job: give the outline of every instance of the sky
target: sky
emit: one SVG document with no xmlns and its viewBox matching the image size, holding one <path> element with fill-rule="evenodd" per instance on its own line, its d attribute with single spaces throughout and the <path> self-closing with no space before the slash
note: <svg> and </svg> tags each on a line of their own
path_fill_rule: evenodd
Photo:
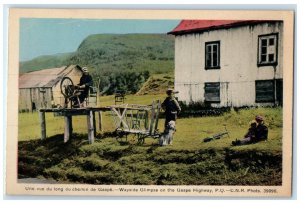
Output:
<svg viewBox="0 0 300 204">
<path fill-rule="evenodd" d="M 20 21 L 20 61 L 26 61 L 42 55 L 49 55 L 76 51 L 81 42 L 88 36 L 92 34 L 99 34 L 103 33 L 116 34 L 139 33 L 167 33 L 177 26 L 180 20 L 122 20 L 124 19 L 117 20 L 83 19 L 60 19 L 28 18 L 22 18 Z"/>
</svg>

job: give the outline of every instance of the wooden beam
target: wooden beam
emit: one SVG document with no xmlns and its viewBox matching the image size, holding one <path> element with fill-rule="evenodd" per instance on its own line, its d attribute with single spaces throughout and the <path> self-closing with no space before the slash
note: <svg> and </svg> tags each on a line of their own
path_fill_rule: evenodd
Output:
<svg viewBox="0 0 300 204">
<path fill-rule="evenodd" d="M 41 140 L 45 140 L 46 138 L 46 123 L 45 116 L 45 112 L 41 112 L 40 110 L 39 115 L 40 120 L 41 134 Z"/>
<path fill-rule="evenodd" d="M 130 124 L 130 128 L 134 128 L 135 124 L 134 118 L 133 115 L 133 111 L 131 108 L 130 115 L 130 119 L 131 117 Z"/>
<path fill-rule="evenodd" d="M 68 115 L 70 116 L 65 116 L 64 118 L 65 122 L 64 135 L 64 143 L 68 142 L 72 134 L 72 116 Z"/>
<path fill-rule="evenodd" d="M 89 110 L 98 111 L 110 111 L 111 109 L 111 107 L 86 107 L 82 108 L 44 108 L 39 110 L 42 112 L 59 112 L 69 114 L 69 113 L 71 114 L 75 114 L 80 113 L 85 114 L 87 110 L 88 112 Z"/>
<path fill-rule="evenodd" d="M 116 128 L 120 127 L 118 126 L 117 117 L 115 111 L 114 112 L 113 108 L 111 108 L 111 115 L 115 126 Z"/>
<path fill-rule="evenodd" d="M 124 127 L 124 128 L 129 129 L 128 125 L 127 124 L 124 120 L 124 117 L 126 113 L 127 109 L 127 108 L 124 109 L 122 113 L 121 113 L 115 108 L 112 107 L 113 112 L 115 113 L 117 117 L 115 118 L 120 120 L 117 121 L 116 128 L 117 128 L 121 127 L 121 123 Z"/>
<path fill-rule="evenodd" d="M 119 105 L 112 105 L 108 107 L 113 108 L 124 109 L 133 110 L 151 110 L 151 106 L 144 105 L 128 104 L 123 104 Z"/>
<path fill-rule="evenodd" d="M 149 130 L 149 111 L 147 110 L 145 110 L 145 124 L 144 125 L 146 130 Z"/>
<path fill-rule="evenodd" d="M 95 143 L 94 142 L 95 133 L 94 128 L 94 121 L 93 117 L 94 115 L 92 109 L 87 115 L 87 122 L 88 136 L 89 144 Z"/>
</svg>

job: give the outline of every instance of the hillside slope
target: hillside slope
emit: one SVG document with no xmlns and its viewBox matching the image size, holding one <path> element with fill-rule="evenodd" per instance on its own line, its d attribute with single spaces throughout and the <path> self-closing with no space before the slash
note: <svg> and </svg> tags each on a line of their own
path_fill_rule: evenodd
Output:
<svg viewBox="0 0 300 204">
<path fill-rule="evenodd" d="M 174 71 L 174 37 L 163 34 L 95 34 L 88 37 L 82 41 L 76 52 L 50 56 L 41 56 L 30 61 L 22 62 L 20 64 L 20 73 L 42 69 L 61 66 L 71 64 L 77 64 L 81 66 L 88 66 L 93 77 L 96 82 L 100 81 L 100 91 L 106 94 L 111 94 L 120 89 L 130 93 L 136 93 L 151 74 L 170 73 Z"/>
<path fill-rule="evenodd" d="M 72 54 L 73 53 L 60 53 L 62 54 L 50 55 L 40 56 L 31 60 L 22 62 L 20 62 L 20 73 L 24 73 L 32 71 L 37 71 L 43 69 L 58 67 L 65 66 L 63 65 L 69 64 L 69 59 Z"/>
<path fill-rule="evenodd" d="M 151 76 L 150 76 L 140 89 L 136 94 L 137 95 L 162 94 L 164 94 L 167 89 L 170 88 L 174 88 L 174 76 L 171 74 L 155 74 Z"/>
</svg>

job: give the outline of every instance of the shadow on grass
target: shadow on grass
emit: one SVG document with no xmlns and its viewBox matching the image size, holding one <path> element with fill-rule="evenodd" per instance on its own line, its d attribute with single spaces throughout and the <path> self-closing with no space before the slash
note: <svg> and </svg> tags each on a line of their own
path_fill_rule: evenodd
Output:
<svg viewBox="0 0 300 204">
<path fill-rule="evenodd" d="M 141 146 L 123 142 L 123 143 L 111 138 L 116 136 L 111 132 L 97 136 L 94 144 L 89 145 L 87 135 L 85 134 L 74 134 L 70 142 L 64 143 L 62 134 L 53 136 L 43 141 L 39 140 L 35 140 L 19 142 L 18 151 L 18 178 L 38 178 L 45 177 L 49 179 L 53 179 L 59 182 L 68 182 L 96 184 L 125 184 L 132 185 L 136 184 L 151 185 L 153 184 L 158 185 L 281 185 L 282 159 L 281 152 L 275 153 L 264 151 L 247 150 L 241 151 L 235 148 L 216 149 L 212 148 L 208 149 L 188 150 L 177 150 L 169 148 L 161 148 L 156 144 L 146 144 Z"/>
<path fill-rule="evenodd" d="M 82 134 L 73 134 L 72 138 L 66 143 L 64 143 L 64 134 L 60 134 L 47 138 L 44 140 L 38 140 L 22 141 L 18 143 L 18 172 L 19 178 L 40 176 L 44 169 L 50 167 L 59 163 L 64 159 L 72 156 L 76 156 L 78 152 L 79 147 L 85 144 L 88 144 L 87 136 Z"/>
<path fill-rule="evenodd" d="M 135 134 L 126 133 L 124 132 L 113 131 L 111 132 L 98 133 L 96 138 L 104 139 L 107 138 L 115 138 L 118 143 L 122 146 L 130 145 L 134 145 L 146 147 L 151 147 L 149 148 L 156 147 L 160 147 L 158 144 L 158 138 L 154 138 L 149 136 L 144 138 L 144 141 L 140 142 L 137 135 Z M 146 142 L 146 140 L 149 141 L 153 141 L 151 142 Z"/>
</svg>

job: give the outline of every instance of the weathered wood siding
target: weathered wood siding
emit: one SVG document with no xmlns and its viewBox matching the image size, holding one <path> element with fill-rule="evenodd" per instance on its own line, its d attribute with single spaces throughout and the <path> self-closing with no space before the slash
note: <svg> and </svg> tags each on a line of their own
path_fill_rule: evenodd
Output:
<svg viewBox="0 0 300 204">
<path fill-rule="evenodd" d="M 51 99 L 52 97 L 51 88 L 28 88 L 24 89 L 20 89 L 19 92 L 19 109 L 22 110 L 32 111 L 34 108 L 35 106 L 35 109 L 46 108 L 51 108 Z"/>
<path fill-rule="evenodd" d="M 26 110 L 31 111 L 32 109 L 32 105 L 31 94 L 30 94 L 31 92 L 29 88 L 27 89 L 19 89 L 19 110 Z"/>
<path fill-rule="evenodd" d="M 216 106 L 232 106 L 236 107 L 243 106 L 262 105 L 255 102 L 255 80 L 274 79 L 274 66 L 269 66 L 257 67 L 258 55 L 258 36 L 263 34 L 278 33 L 278 63 L 275 74 L 276 79 L 283 79 L 282 54 L 283 23 L 279 22 L 270 24 L 268 23 L 250 26 L 244 26 L 233 28 L 208 31 L 201 33 L 181 35 L 176 36 L 175 41 L 175 89 L 179 91 L 178 97 L 180 101 L 184 101 L 188 103 L 193 102 L 204 102 L 204 83 L 209 82 L 220 82 L 220 103 L 213 104 Z M 212 41 L 220 41 L 220 69 L 205 70 L 205 42 L 210 42 Z"/>
</svg>

